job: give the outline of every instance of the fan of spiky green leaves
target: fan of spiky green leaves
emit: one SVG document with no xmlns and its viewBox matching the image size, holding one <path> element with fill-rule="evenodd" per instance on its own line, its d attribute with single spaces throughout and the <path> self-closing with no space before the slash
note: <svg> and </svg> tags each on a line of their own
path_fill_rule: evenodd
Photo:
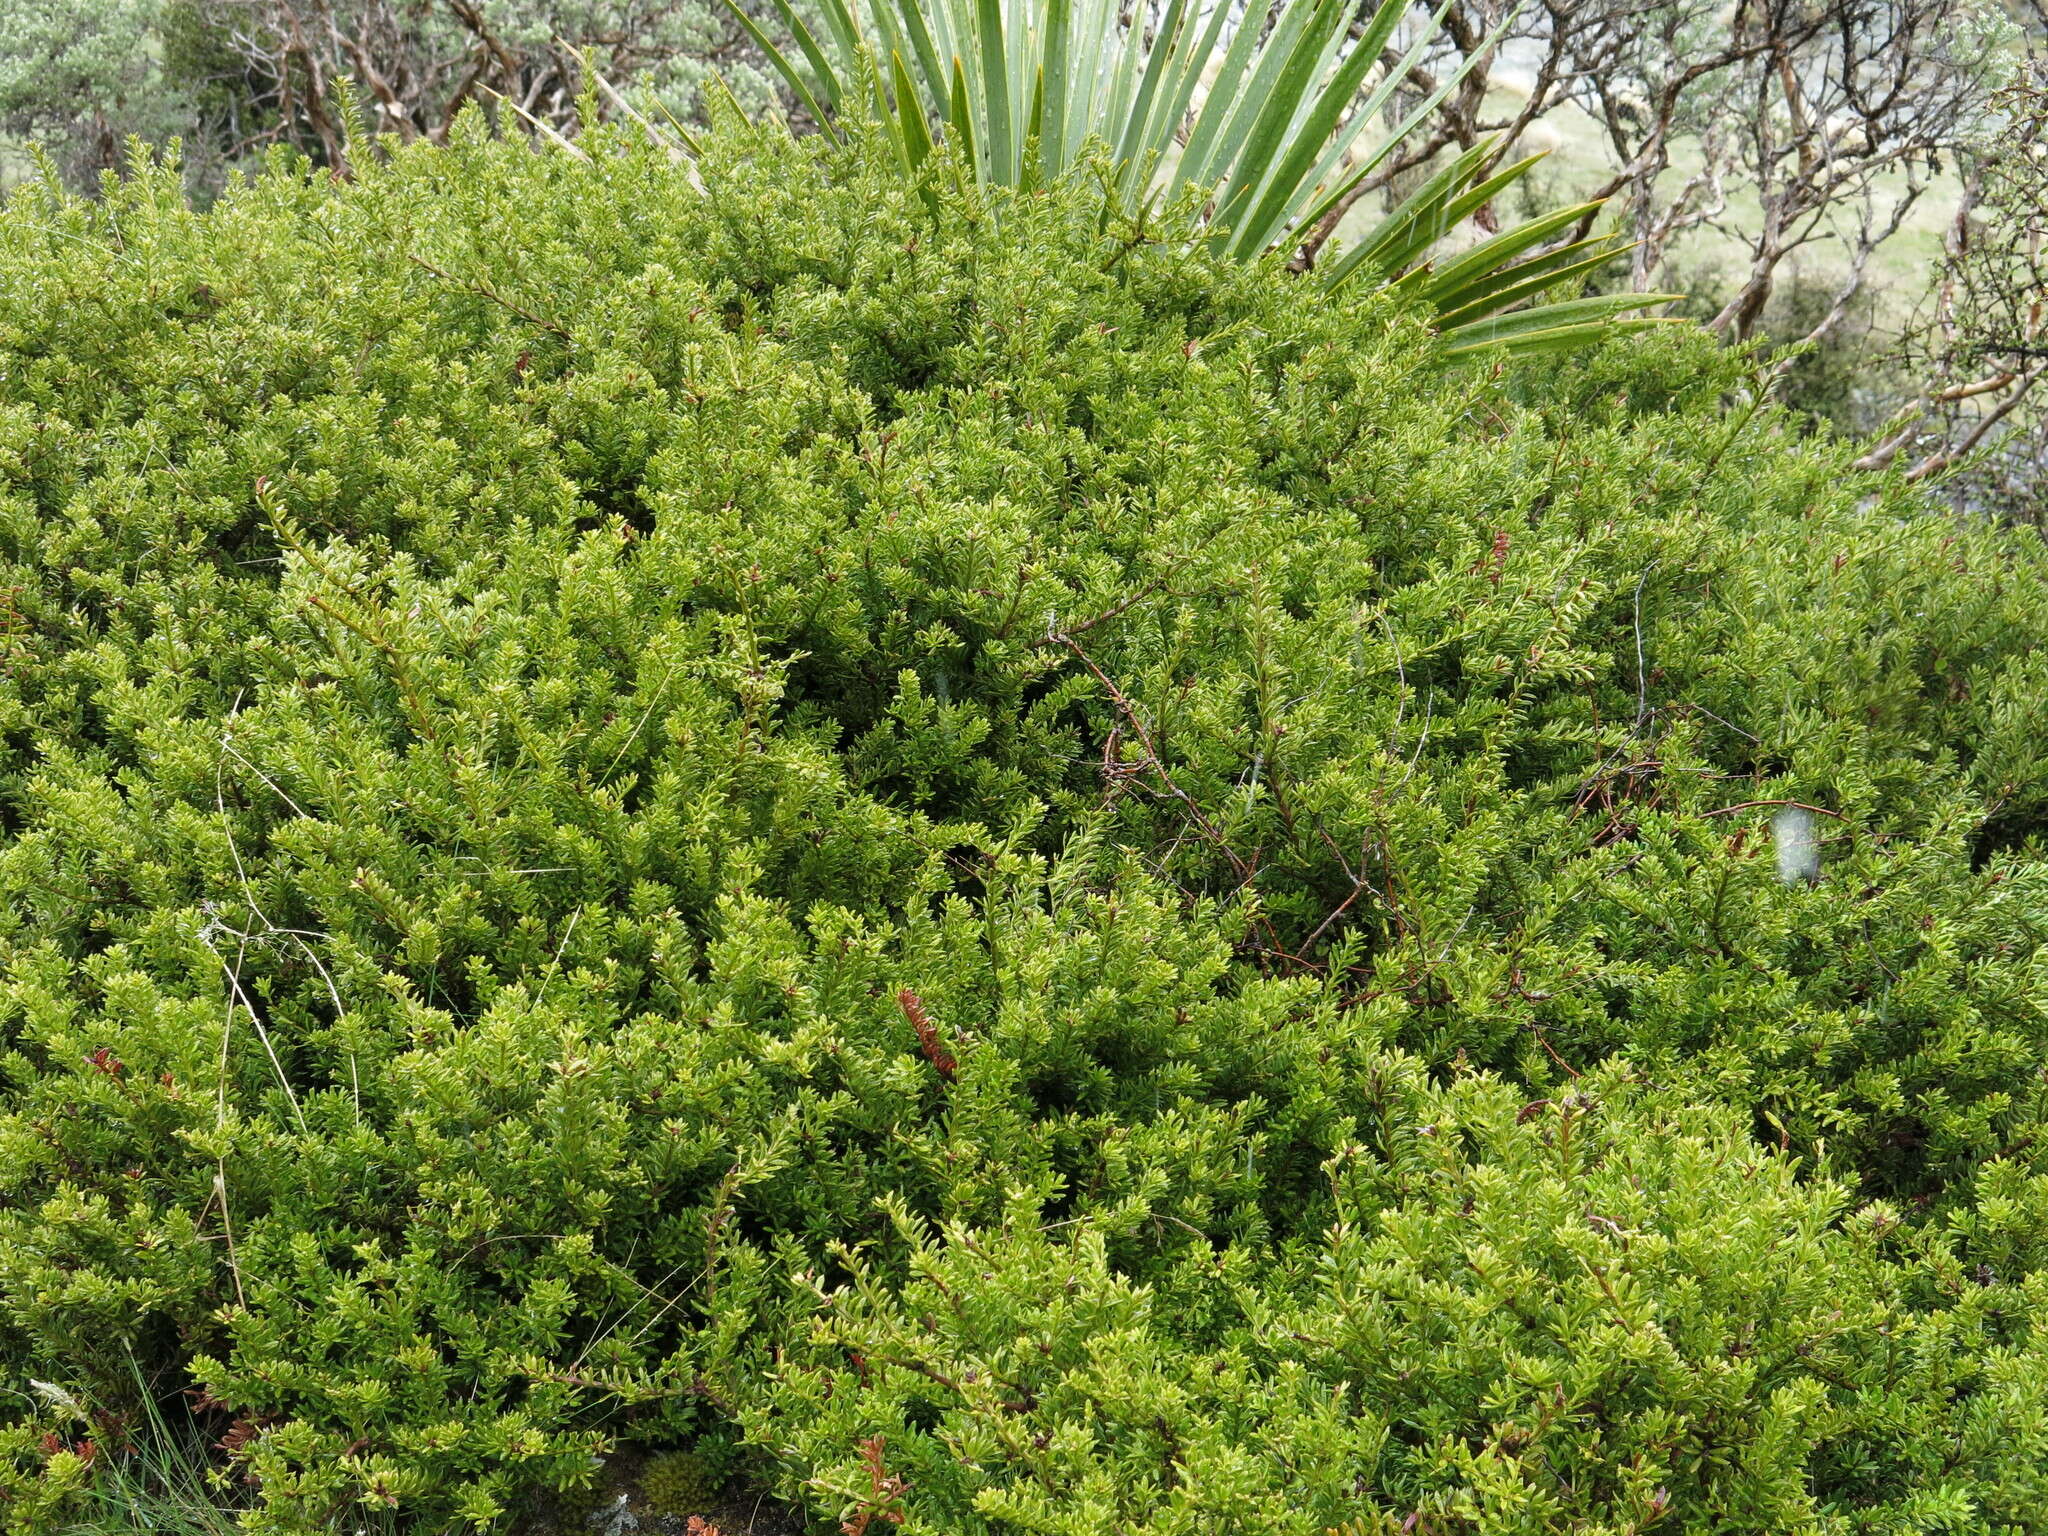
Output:
<svg viewBox="0 0 2048 1536">
<path fill-rule="evenodd" d="M 1116 198 L 1133 214 L 1192 189 L 1215 189 L 1203 216 L 1213 246 L 1240 259 L 1301 243 L 1417 130 L 1482 55 L 1476 50 L 1371 148 L 1357 150 L 1429 43 L 1435 17 L 1394 67 L 1375 70 L 1408 8 L 1408 0 L 1383 0 L 1354 39 L 1349 0 L 1279 0 L 1265 27 L 1231 1 L 1167 0 L 1153 27 L 1144 6 L 1127 16 L 1117 0 L 878 0 L 865 27 L 855 0 L 822 0 L 822 38 L 783 0 L 774 0 L 801 58 L 779 47 L 740 7 L 732 8 L 811 115 L 829 128 L 835 117 L 870 110 L 892 138 L 905 173 L 916 176 L 946 133 L 983 183 L 1027 188 L 1108 147 Z M 1439 265 L 1427 259 L 1441 238 L 1528 173 L 1540 156 L 1494 168 L 1494 141 L 1478 142 L 1435 173 L 1325 272 L 1333 285 L 1367 274 L 1414 289 L 1437 310 L 1446 351 L 1456 354 L 1500 346 L 1521 354 L 1579 345 L 1660 320 L 1634 314 L 1676 296 L 1632 293 L 1532 302 L 1578 281 L 1626 247 L 1617 235 L 1592 236 L 1545 247 L 1598 212 L 1598 201 L 1564 207 L 1498 233 Z"/>
</svg>

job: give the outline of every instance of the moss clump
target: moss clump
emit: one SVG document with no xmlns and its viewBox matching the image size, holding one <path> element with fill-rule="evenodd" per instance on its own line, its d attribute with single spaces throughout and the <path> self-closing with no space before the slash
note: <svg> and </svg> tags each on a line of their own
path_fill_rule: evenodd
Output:
<svg viewBox="0 0 2048 1536">
<path fill-rule="evenodd" d="M 652 1513 L 679 1519 L 705 1512 L 721 1490 L 723 1479 L 705 1457 L 693 1451 L 678 1450 L 660 1454 L 650 1459 L 639 1481 L 643 1501 Z"/>
</svg>

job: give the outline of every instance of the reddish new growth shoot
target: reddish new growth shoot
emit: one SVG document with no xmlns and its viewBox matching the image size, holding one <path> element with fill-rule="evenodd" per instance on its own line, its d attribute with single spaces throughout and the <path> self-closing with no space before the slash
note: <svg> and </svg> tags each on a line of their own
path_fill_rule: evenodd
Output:
<svg viewBox="0 0 2048 1536">
<path fill-rule="evenodd" d="M 1490 583 L 1498 587 L 1510 547 L 1510 534 L 1505 529 L 1495 532 L 1490 554 L 1485 563 L 1486 574 Z"/>
<path fill-rule="evenodd" d="M 907 1517 L 901 1501 L 909 1490 L 907 1482 L 901 1477 L 888 1473 L 883 1462 L 884 1437 L 878 1434 L 859 1443 L 861 1457 L 869 1476 L 871 1486 L 868 1498 L 841 1527 L 846 1536 L 865 1536 L 870 1526 L 878 1520 L 888 1524 L 902 1525 Z M 907 989 L 899 993 L 899 1002 L 904 1002 L 906 1014 L 919 1001 Z"/>
<path fill-rule="evenodd" d="M 950 1083 L 956 1079 L 957 1062 L 928 1016 L 922 1000 L 910 988 L 902 988 L 897 995 L 898 1004 L 916 1035 L 923 1053 L 944 1080 Z"/>
</svg>

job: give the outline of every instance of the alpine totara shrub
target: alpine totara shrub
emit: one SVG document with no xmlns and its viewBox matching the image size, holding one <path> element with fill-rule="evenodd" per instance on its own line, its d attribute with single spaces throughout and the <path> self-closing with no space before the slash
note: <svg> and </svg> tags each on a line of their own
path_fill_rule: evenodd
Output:
<svg viewBox="0 0 2048 1536">
<path fill-rule="evenodd" d="M 345 1527 L 367 1503 L 429 1530 L 492 1525 L 529 1489 L 576 1486 L 609 1439 L 689 1448 L 849 1529 L 939 1532 L 1912 1532 L 2048 1530 L 2044 970 L 2048 576 L 2039 542 L 1948 521 L 1751 396 L 1750 360 L 1681 333 L 1624 339 L 1569 367 L 1442 372 L 1421 315 L 1106 228 L 1085 188 L 963 193 L 935 159 L 930 206 L 876 152 L 721 129 L 694 170 L 595 132 L 585 161 L 487 141 L 473 118 L 447 150 L 409 149 L 343 185 L 282 160 L 201 217 L 147 164 L 92 204 L 29 188 L 0 210 L 0 1367 L 3 1524 L 61 1530 L 153 1406 L 198 1417 L 261 1532 Z M 1814 808 L 1821 877 L 1778 880 L 1770 819 L 1788 801 Z"/>
</svg>

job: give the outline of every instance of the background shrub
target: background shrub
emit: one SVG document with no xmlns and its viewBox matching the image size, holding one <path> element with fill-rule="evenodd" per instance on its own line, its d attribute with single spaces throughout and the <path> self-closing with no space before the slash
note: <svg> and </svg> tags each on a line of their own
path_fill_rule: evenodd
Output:
<svg viewBox="0 0 2048 1536">
<path fill-rule="evenodd" d="M 1104 228 L 1084 189 L 918 196 L 870 146 L 793 145 L 726 125 L 694 172 L 598 133 L 587 163 L 487 142 L 472 119 L 446 150 L 412 149 L 344 184 L 284 158 L 197 216 L 168 171 L 142 171 L 93 205 L 34 190 L 0 208 L 0 586 L 10 590 L 0 706 L 0 1267 L 9 1521 L 58 1529 L 154 1406 L 200 1417 L 260 1531 L 310 1531 L 378 1509 L 425 1529 L 498 1523 L 528 1489 L 583 1482 L 610 1441 L 707 1446 L 831 1523 L 927 1530 L 1925 1531 L 2041 1528 L 2041 1226 L 2043 566 L 2038 542 L 1942 519 L 1746 393 L 1749 361 L 1682 334 L 1636 338 L 1542 373 L 1436 369 L 1422 316 Z M 1787 800 L 1819 808 L 1820 880 L 1778 880 L 1770 817 Z"/>
</svg>

